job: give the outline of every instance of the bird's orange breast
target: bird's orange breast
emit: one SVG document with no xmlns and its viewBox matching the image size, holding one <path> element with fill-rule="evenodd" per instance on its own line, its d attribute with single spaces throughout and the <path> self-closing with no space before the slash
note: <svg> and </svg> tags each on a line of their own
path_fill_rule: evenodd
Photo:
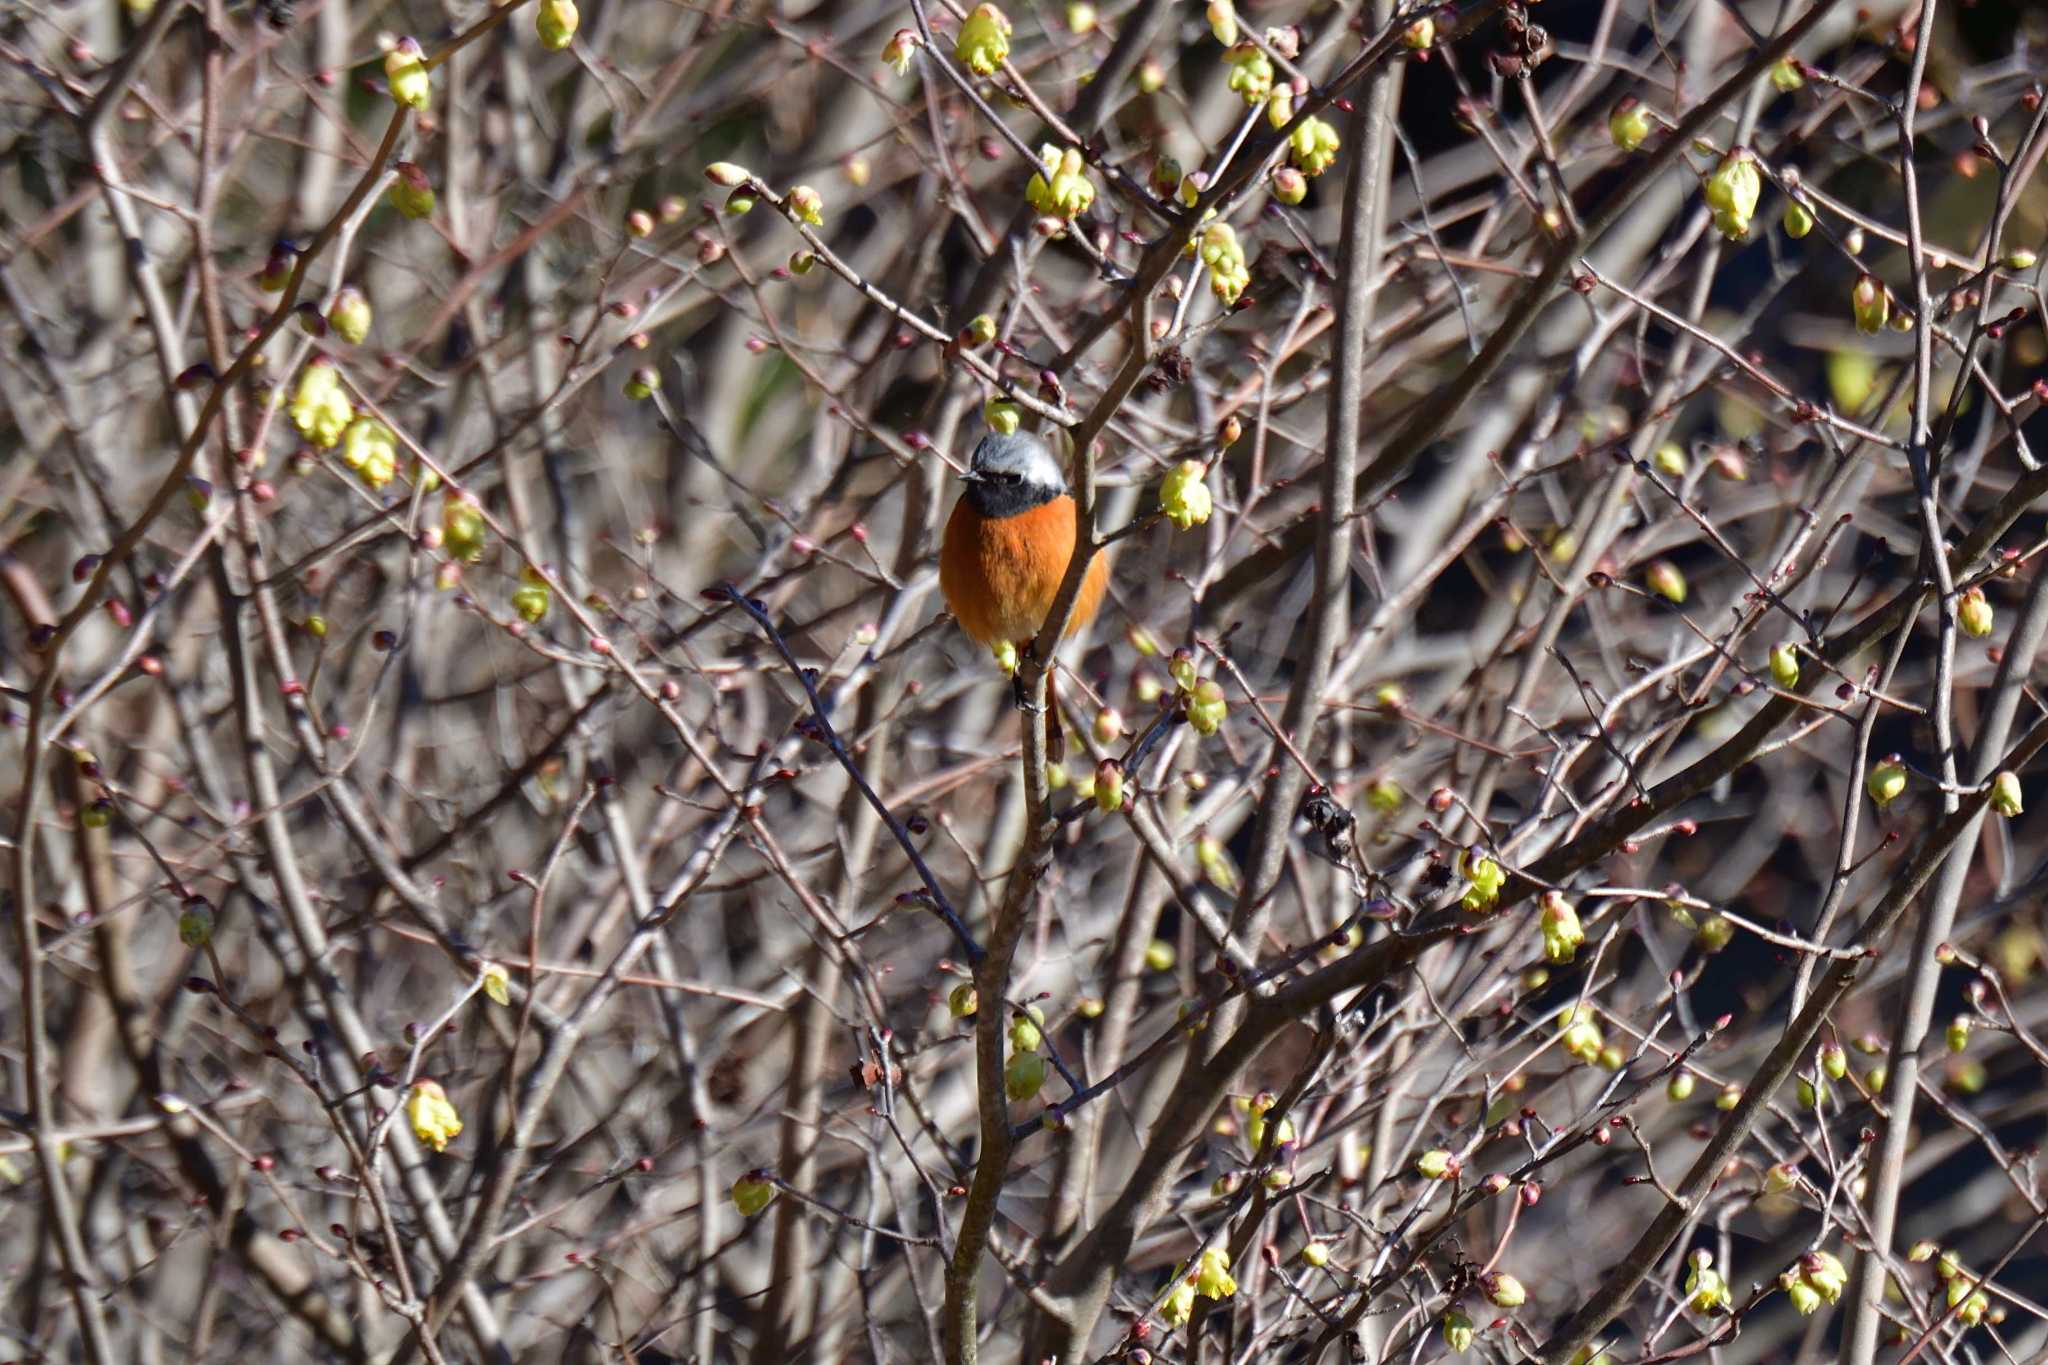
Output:
<svg viewBox="0 0 2048 1365">
<path fill-rule="evenodd" d="M 1065 495 L 1015 515 L 994 519 L 983 517 L 965 496 L 956 505 L 946 525 L 940 557 L 940 581 L 945 600 L 964 631 L 978 643 L 1025 642 L 1036 636 L 1053 604 L 1076 543 L 1076 504 Z M 1070 634 L 1095 616 L 1107 584 L 1107 558 L 1099 552 L 1089 567 L 1067 628 Z"/>
</svg>

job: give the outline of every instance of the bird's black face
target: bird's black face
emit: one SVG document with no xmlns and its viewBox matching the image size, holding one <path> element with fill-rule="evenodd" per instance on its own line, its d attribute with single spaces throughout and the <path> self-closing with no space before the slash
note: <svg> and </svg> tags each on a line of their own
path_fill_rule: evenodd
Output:
<svg viewBox="0 0 2048 1365">
<path fill-rule="evenodd" d="M 1022 432 L 1013 434 L 990 433 L 975 447 L 968 471 L 962 476 L 967 485 L 966 500 L 983 518 L 994 519 L 1018 515 L 1066 494 L 1064 475 L 1048 449 L 1037 437 Z"/>
</svg>

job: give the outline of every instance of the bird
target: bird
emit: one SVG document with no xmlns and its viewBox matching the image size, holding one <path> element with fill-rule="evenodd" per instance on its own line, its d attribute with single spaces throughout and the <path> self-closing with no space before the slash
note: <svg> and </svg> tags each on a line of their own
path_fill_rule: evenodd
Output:
<svg viewBox="0 0 2048 1365">
<path fill-rule="evenodd" d="M 962 479 L 966 485 L 946 524 L 940 555 L 940 588 L 962 632 L 984 647 L 1009 642 L 1021 650 L 1036 637 L 1054 603 L 1077 542 L 1077 508 L 1061 466 L 1045 442 L 1033 433 L 991 431 L 976 445 Z M 1065 631 L 1071 635 L 1097 615 L 1107 586 L 1108 556 L 1098 552 L 1089 564 Z"/>
</svg>

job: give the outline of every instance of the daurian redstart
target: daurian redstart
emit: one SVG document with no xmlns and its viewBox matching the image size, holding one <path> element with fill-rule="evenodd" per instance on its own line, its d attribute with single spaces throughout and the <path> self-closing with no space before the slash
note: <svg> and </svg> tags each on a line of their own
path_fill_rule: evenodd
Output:
<svg viewBox="0 0 2048 1365">
<path fill-rule="evenodd" d="M 947 522 L 940 557 L 940 583 L 945 599 L 964 632 L 983 646 L 1006 640 L 1021 647 L 1035 638 L 1053 605 L 1077 541 L 1077 509 L 1060 464 L 1042 439 L 1022 431 L 1012 434 L 988 433 L 975 448 L 963 479 L 968 484 Z M 1108 558 L 1098 553 L 1088 567 L 1066 630 L 1070 634 L 1096 616 L 1106 587 Z"/>
</svg>

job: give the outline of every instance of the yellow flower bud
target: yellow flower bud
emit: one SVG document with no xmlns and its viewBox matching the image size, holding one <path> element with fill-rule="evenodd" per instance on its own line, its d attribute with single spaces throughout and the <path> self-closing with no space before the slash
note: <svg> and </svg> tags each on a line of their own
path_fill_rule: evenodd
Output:
<svg viewBox="0 0 2048 1365">
<path fill-rule="evenodd" d="M 1232 0 L 1210 0 L 1206 10 L 1206 16 L 1215 40 L 1227 48 L 1236 45 L 1238 38 L 1238 22 Z"/>
<path fill-rule="evenodd" d="M 996 5 L 984 3 L 976 7 L 962 24 L 955 50 L 956 59 L 977 75 L 990 76 L 1007 60 L 1012 24 Z"/>
<path fill-rule="evenodd" d="M 1866 789 L 1873 802 L 1881 809 L 1889 804 L 1905 791 L 1908 779 L 1907 771 L 1896 755 L 1873 765 L 1867 774 Z"/>
<path fill-rule="evenodd" d="M 492 1002 L 502 1007 L 509 1006 L 511 999 L 509 973 L 505 967 L 495 962 L 486 962 L 480 967 L 481 989 Z"/>
<path fill-rule="evenodd" d="M 540 0 L 535 16 L 536 34 L 542 46 L 551 51 L 559 51 L 569 46 L 580 24 L 580 14 L 574 0 Z"/>
<path fill-rule="evenodd" d="M 1877 333 L 1883 329 L 1888 319 L 1890 307 L 1888 291 L 1875 276 L 1865 273 L 1859 277 L 1852 289 L 1852 313 L 1858 330 L 1867 333 Z"/>
<path fill-rule="evenodd" d="M 985 424 L 991 432 L 1009 436 L 1017 432 L 1021 424 L 1021 410 L 1016 403 L 1006 398 L 996 397 L 985 403 L 983 414 Z"/>
<path fill-rule="evenodd" d="M 367 300 L 360 290 L 353 286 L 344 286 L 337 294 L 326 315 L 329 326 L 338 335 L 351 344 L 359 344 L 365 339 L 372 324 L 372 310 Z"/>
<path fill-rule="evenodd" d="M 1441 1329 L 1447 1346 L 1452 1352 L 1462 1353 L 1471 1349 L 1475 1339 L 1475 1325 L 1471 1317 L 1462 1309 L 1454 1306 L 1445 1313 L 1441 1321 Z"/>
<path fill-rule="evenodd" d="M 1186 460 L 1175 466 L 1161 483 L 1160 505 L 1163 512 L 1179 529 L 1186 530 L 1209 519 L 1213 508 L 1213 500 L 1205 481 L 1207 469 L 1200 461 Z"/>
<path fill-rule="evenodd" d="M 1789 690 L 1797 685 L 1800 675 L 1800 666 L 1795 648 L 1788 642 L 1773 647 L 1769 654 L 1769 667 L 1774 682 L 1778 687 Z"/>
<path fill-rule="evenodd" d="M 1992 634 L 1995 622 L 1994 609 L 1980 586 L 1972 586 L 1964 591 L 1958 602 L 1957 611 L 1958 624 L 1965 633 L 1976 638 L 1982 638 Z"/>
<path fill-rule="evenodd" d="M 1043 1086 L 1048 1072 L 1047 1061 L 1036 1051 L 1014 1052 L 1004 1069 L 1005 1092 L 1012 1101 L 1022 1101 L 1034 1097 Z"/>
<path fill-rule="evenodd" d="M 385 55 L 383 66 L 390 95 L 397 104 L 421 112 L 428 107 L 431 96 L 431 82 L 421 47 L 415 39 L 406 37 Z"/>
<path fill-rule="evenodd" d="M 1611 139 L 1616 148 L 1625 152 L 1634 152 L 1645 142 L 1654 126 L 1649 112 L 1634 97 L 1623 97 L 1611 111 L 1608 124 Z"/>
<path fill-rule="evenodd" d="M 1653 561 L 1646 571 L 1645 582 L 1649 590 L 1676 604 L 1682 604 L 1687 598 L 1687 583 L 1682 573 L 1676 565 L 1665 559 Z"/>
<path fill-rule="evenodd" d="M 749 1173 L 736 1180 L 730 1188 L 729 1198 L 743 1218 L 750 1218 L 761 1212 L 775 1198 L 777 1191 L 775 1186 L 755 1173 Z"/>
<path fill-rule="evenodd" d="M 1094 785 L 1094 798 L 1098 808 L 1104 813 L 1113 813 L 1121 809 L 1124 803 L 1123 766 L 1114 759 L 1105 759 L 1097 766 Z"/>
<path fill-rule="evenodd" d="M 1990 805 L 2000 816 L 2007 818 L 2015 817 L 2023 813 L 2022 791 L 2019 779 L 2015 773 L 2008 770 L 1998 772 L 1993 781 Z"/>
</svg>

